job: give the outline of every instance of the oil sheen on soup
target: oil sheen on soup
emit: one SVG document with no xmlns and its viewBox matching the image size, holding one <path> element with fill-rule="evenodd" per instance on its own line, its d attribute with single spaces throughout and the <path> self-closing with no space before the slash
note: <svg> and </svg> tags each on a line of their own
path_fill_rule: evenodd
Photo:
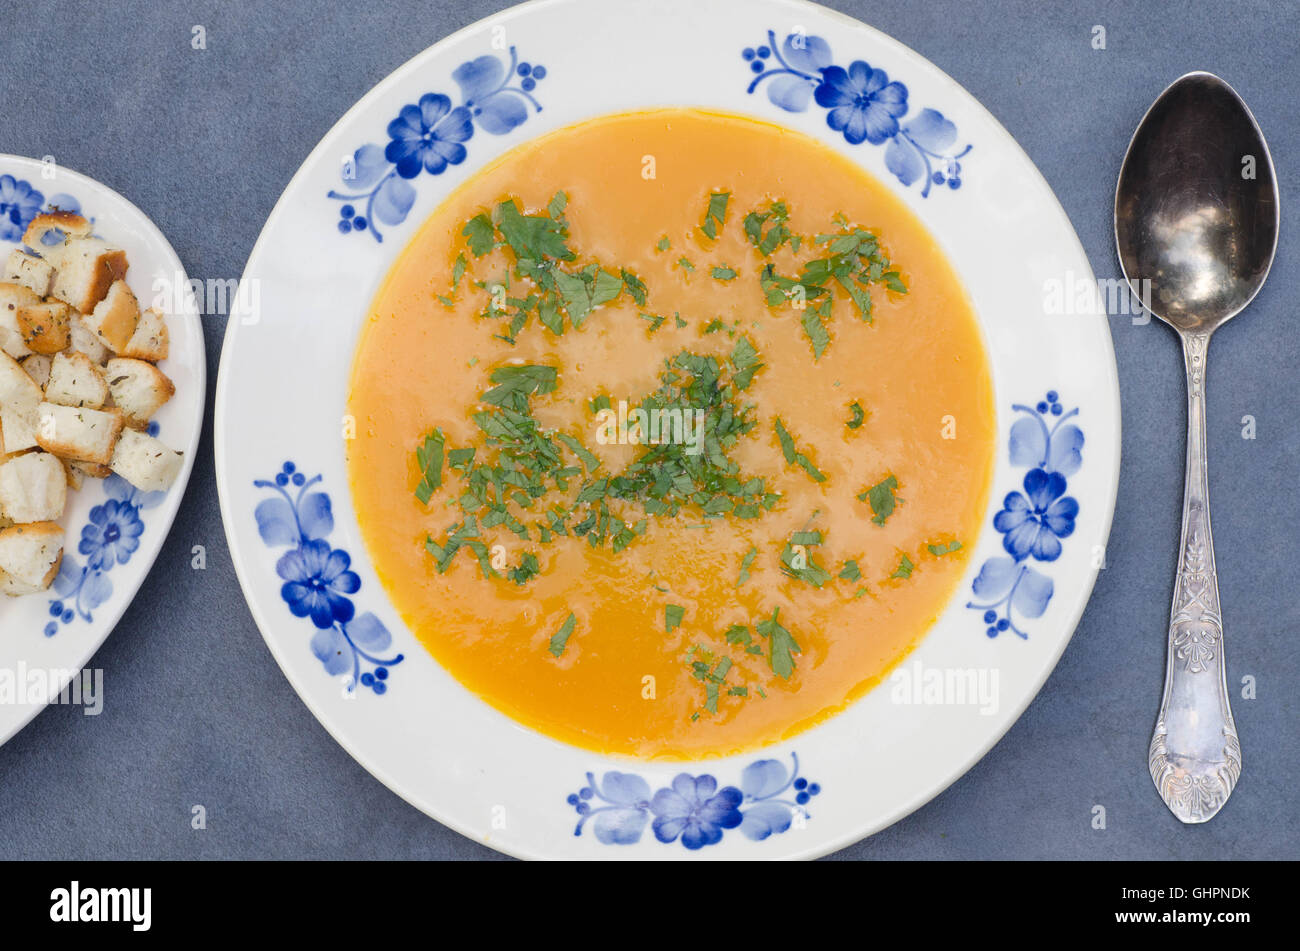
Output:
<svg viewBox="0 0 1300 951">
<path fill-rule="evenodd" d="M 382 285 L 360 335 L 348 399 L 358 430 L 346 446 L 354 502 L 370 556 L 398 611 L 438 662 L 487 703 L 545 734 L 600 752 L 669 759 L 732 754 L 784 739 L 832 715 L 878 683 L 922 638 L 955 592 L 985 508 L 994 446 L 990 373 L 972 306 L 936 242 L 890 191 L 845 158 L 802 134 L 739 117 L 684 109 L 614 115 L 561 130 L 517 148 L 469 179 L 423 224 Z"/>
</svg>

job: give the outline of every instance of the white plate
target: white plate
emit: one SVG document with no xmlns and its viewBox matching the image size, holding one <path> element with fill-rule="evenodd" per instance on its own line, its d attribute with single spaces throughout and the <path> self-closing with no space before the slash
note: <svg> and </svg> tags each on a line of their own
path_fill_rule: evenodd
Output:
<svg viewBox="0 0 1300 951">
<path fill-rule="evenodd" d="M 500 850 L 528 857 L 808 857 L 843 846 L 911 812 L 961 775 L 1005 733 L 1041 687 L 1066 645 L 1091 591 L 1109 528 L 1118 479 L 1120 411 L 1113 349 L 1101 304 L 1071 301 L 1066 317 L 1044 314 L 1050 281 L 1092 281 L 1091 269 L 1066 216 L 1031 162 L 990 114 L 939 69 L 888 37 L 824 8 L 781 0 L 551 0 L 516 8 L 453 35 L 399 68 L 346 114 L 304 163 L 270 216 L 246 268 L 261 304 L 229 322 L 218 383 L 215 430 L 218 485 L 232 555 L 249 604 L 277 663 L 314 714 L 353 756 L 394 791 L 447 825 Z M 991 359 L 1000 438 L 986 525 L 958 594 L 903 669 L 997 671 L 998 710 L 985 716 L 968 706 L 895 703 L 890 681 L 826 723 L 758 754 L 692 764 L 640 763 L 572 748 L 515 723 L 471 694 L 438 665 L 403 624 L 374 574 L 351 505 L 341 429 L 348 376 L 359 327 L 379 281 L 422 221 L 450 191 L 500 154 L 535 136 L 593 116 L 659 106 L 703 106 L 780 122 L 829 144 L 895 188 L 939 240 L 965 283 L 982 323 Z M 863 60 L 907 87 L 900 130 L 881 144 L 850 142 L 811 95 L 825 68 Z M 1056 560 L 1011 559 L 992 524 L 1004 501 L 1043 460 L 1042 433 L 1057 425 L 1046 473 L 1030 480 L 1060 488 L 1079 505 L 1074 527 Z M 474 127 L 464 162 L 404 180 L 384 158 L 389 121 L 430 92 L 469 107 Z M 321 632 L 281 597 L 280 559 L 313 539 L 348 554 L 360 588 L 349 595 L 359 620 Z M 989 601 L 1026 636 L 989 626 L 972 601 Z"/>
<path fill-rule="evenodd" d="M 37 212 L 54 206 L 79 212 L 93 223 L 94 232 L 125 251 L 130 265 L 126 280 L 144 307 L 165 298 L 171 351 L 160 367 L 175 383 L 176 393 L 155 418 L 157 437 L 186 456 L 181 474 L 168 492 L 141 494 L 116 476 L 104 481 L 87 479 L 81 491 L 71 493 L 62 523 L 67 536 L 61 573 L 52 591 L 16 599 L 0 598 L 0 744 L 17 732 L 68 684 L 110 634 L 143 583 L 171 527 L 191 471 L 201 429 L 206 391 L 206 357 L 196 303 L 182 293 L 178 307 L 173 289 L 188 287 L 182 264 L 165 237 L 143 212 L 110 188 L 66 168 L 18 156 L 0 154 L 0 257 L 19 247 L 24 226 Z M 136 548 L 130 545 L 136 522 L 144 524 Z"/>
</svg>

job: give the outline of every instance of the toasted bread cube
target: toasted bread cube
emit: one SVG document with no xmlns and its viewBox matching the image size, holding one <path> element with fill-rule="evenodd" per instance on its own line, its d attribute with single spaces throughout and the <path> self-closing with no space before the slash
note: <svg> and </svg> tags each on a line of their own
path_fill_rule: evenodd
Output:
<svg viewBox="0 0 1300 951">
<path fill-rule="evenodd" d="M 103 373 L 84 353 L 57 353 L 53 359 L 50 376 L 45 388 L 45 398 L 47 402 L 76 407 L 102 408 L 108 400 L 109 389 Z"/>
<path fill-rule="evenodd" d="M 0 568 L 0 595 L 11 597 L 20 597 L 40 593 L 43 589 L 34 585 L 30 585 L 20 581 Z M 0 528 L 8 527 L 1 524 Z M 4 520 L 0 519 L 0 523 Z"/>
<path fill-rule="evenodd" d="M 0 407 L 14 406 L 21 408 L 32 408 L 41 401 L 40 387 L 24 369 L 18 361 L 6 354 L 0 354 Z"/>
<path fill-rule="evenodd" d="M 155 363 L 167 358 L 169 351 L 169 334 L 164 317 L 152 308 L 141 313 L 135 332 L 125 348 L 119 352 L 121 356 L 149 361 Z"/>
<path fill-rule="evenodd" d="M 109 359 L 105 369 L 105 374 L 114 405 L 124 413 L 128 424 L 139 428 L 147 425 L 156 413 L 175 393 L 175 387 L 171 380 L 151 363 L 141 360 L 122 358 Z"/>
<path fill-rule="evenodd" d="M 66 349 L 69 343 L 69 329 L 71 309 L 63 302 L 51 299 L 40 304 L 21 306 L 16 311 L 18 329 L 22 333 L 25 344 L 32 352 L 50 355 Z"/>
<path fill-rule="evenodd" d="M 66 460 L 70 469 L 74 470 L 89 478 L 100 479 L 104 479 L 112 474 L 112 470 L 108 465 L 88 462 L 77 460 Z"/>
<path fill-rule="evenodd" d="M 27 355 L 31 352 L 25 341 L 18 319 L 19 308 L 42 304 L 41 297 L 29 288 L 19 284 L 9 283 L 0 283 L 0 350 L 15 358 L 20 358 Z"/>
<path fill-rule="evenodd" d="M 111 465 L 113 471 L 141 491 L 160 491 L 168 489 L 175 481 L 181 469 L 184 457 L 155 438 L 131 429 L 125 429 L 118 441 Z"/>
<path fill-rule="evenodd" d="M 101 239 L 90 237 L 68 237 L 63 244 L 44 251 L 44 256 L 56 269 L 49 295 L 66 303 L 83 314 L 89 314 L 108 294 L 113 284 L 125 277 L 128 267 L 125 252 L 108 244 Z M 129 330 L 121 341 L 124 346 L 130 335 Z"/>
<path fill-rule="evenodd" d="M 103 410 L 64 406 L 49 402 L 42 402 L 37 409 L 36 439 L 41 448 L 63 458 L 105 464 L 109 464 L 113 457 L 113 452 L 124 425 L 124 416 L 117 409 Z"/>
<path fill-rule="evenodd" d="M 63 464 L 54 456 L 41 451 L 21 455 L 0 466 L 0 504 L 9 518 L 18 524 L 59 520 L 62 516 L 66 504 L 67 479 Z"/>
<path fill-rule="evenodd" d="M 43 388 L 48 381 L 52 365 L 52 357 L 44 354 L 33 354 L 19 360 L 22 368 L 37 385 Z"/>
<path fill-rule="evenodd" d="M 39 297 L 43 298 L 49 294 L 54 272 L 52 265 L 37 256 L 26 253 L 19 249 L 14 249 L 7 258 L 3 273 L 3 280 L 26 287 Z"/>
<path fill-rule="evenodd" d="M 71 317 L 69 330 L 70 342 L 70 349 L 87 355 L 96 364 L 102 366 L 112 353 L 99 338 L 86 326 L 84 317 L 74 312 Z"/>
<path fill-rule="evenodd" d="M 92 230 L 92 224 L 83 216 L 73 212 L 55 210 L 40 214 L 31 221 L 23 235 L 23 243 L 34 249 L 40 250 L 43 246 L 43 240 L 48 233 L 57 231 L 62 233 L 64 237 L 88 237 Z M 42 251 L 47 257 L 49 252 Z"/>
<path fill-rule="evenodd" d="M 60 460 L 65 472 L 65 480 L 68 489 L 73 492 L 80 491 L 84 484 L 86 476 L 84 471 L 75 467 L 72 463 L 65 460 Z"/>
<path fill-rule="evenodd" d="M 21 584 L 39 591 L 47 589 L 53 582 L 58 573 L 63 551 L 64 535 L 62 528 L 53 522 L 40 522 L 13 526 L 0 531 L 0 570 Z"/>
<path fill-rule="evenodd" d="M 113 283 L 105 296 L 82 321 L 113 353 L 119 353 L 126 348 L 135 332 L 140 313 L 139 302 L 124 281 L 118 280 Z"/>
<path fill-rule="evenodd" d="M 6 454 L 17 454 L 37 447 L 35 428 L 28 414 L 12 409 L 0 407 L 0 451 Z"/>
</svg>

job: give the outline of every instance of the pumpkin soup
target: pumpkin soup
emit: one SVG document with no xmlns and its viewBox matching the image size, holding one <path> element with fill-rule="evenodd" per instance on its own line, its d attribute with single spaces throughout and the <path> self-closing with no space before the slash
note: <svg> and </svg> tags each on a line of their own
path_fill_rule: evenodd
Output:
<svg viewBox="0 0 1300 951">
<path fill-rule="evenodd" d="M 874 685 L 921 639 L 954 592 L 984 513 L 993 453 L 993 414 L 989 371 L 971 304 L 936 243 L 898 198 L 853 163 L 804 135 L 744 118 L 692 110 L 664 110 L 606 117 L 555 132 L 511 151 L 458 189 L 423 225 L 383 283 L 360 335 L 348 402 L 358 427 L 346 448 L 355 507 L 375 569 L 410 628 L 448 671 L 497 709 L 553 737 L 601 752 L 668 759 L 732 754 L 786 738 L 836 712 Z"/>
</svg>

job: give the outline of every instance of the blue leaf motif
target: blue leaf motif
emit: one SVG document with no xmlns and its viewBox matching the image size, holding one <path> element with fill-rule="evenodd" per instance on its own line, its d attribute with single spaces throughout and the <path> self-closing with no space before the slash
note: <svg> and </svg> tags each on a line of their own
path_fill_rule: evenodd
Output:
<svg viewBox="0 0 1300 951">
<path fill-rule="evenodd" d="M 508 92 L 501 92 L 479 103 L 479 111 L 475 117 L 476 122 L 486 132 L 496 135 L 506 134 L 524 122 L 527 117 L 527 109 L 520 98 Z"/>
<path fill-rule="evenodd" d="M 608 801 L 620 805 L 632 805 L 647 802 L 651 796 L 651 789 L 646 780 L 639 775 L 614 771 L 608 771 L 602 777 L 601 797 Z"/>
<path fill-rule="evenodd" d="M 644 809 L 627 807 L 629 808 L 611 808 L 596 815 L 593 821 L 593 829 L 597 840 L 606 845 L 628 845 L 638 843 L 650 817 Z"/>
<path fill-rule="evenodd" d="M 314 492 L 305 496 L 300 502 L 298 508 L 298 518 L 301 525 L 302 533 L 307 539 L 323 539 L 333 531 L 334 523 L 329 496 L 322 492 Z"/>
<path fill-rule="evenodd" d="M 59 571 L 52 586 L 56 593 L 65 597 L 76 591 L 81 579 L 82 570 L 77 566 L 75 559 L 65 554 L 62 560 Z"/>
<path fill-rule="evenodd" d="M 482 55 L 469 62 L 464 63 L 453 72 L 452 78 L 460 87 L 463 101 L 467 104 L 475 104 L 475 101 L 496 91 L 501 85 L 504 79 L 505 67 L 494 55 Z"/>
<path fill-rule="evenodd" d="M 752 763 L 743 770 L 741 778 L 741 789 L 749 798 L 762 799 L 775 794 L 785 786 L 789 773 L 782 762 L 772 759 L 764 759 Z"/>
<path fill-rule="evenodd" d="M 386 157 L 384 148 L 374 144 L 367 144 L 356 150 L 351 164 L 342 172 L 342 180 L 346 186 L 358 188 L 368 188 L 375 184 L 389 169 L 391 164 Z"/>
<path fill-rule="evenodd" d="M 925 108 L 902 128 L 915 144 L 937 155 L 942 155 L 955 143 L 957 136 L 957 127 L 939 112 L 933 109 Z"/>
<path fill-rule="evenodd" d="M 813 75 L 831 64 L 833 57 L 829 44 L 821 37 L 795 33 L 788 35 L 782 45 L 782 52 L 785 60 L 791 67 Z"/>
<path fill-rule="evenodd" d="M 1002 598 L 1009 592 L 1016 576 L 1017 563 L 1011 557 L 999 556 L 990 559 L 983 565 L 979 574 L 973 583 L 973 590 L 976 596 L 982 599 L 995 600 Z"/>
<path fill-rule="evenodd" d="M 904 135 L 899 134 L 890 138 L 885 150 L 885 161 L 887 169 L 898 178 L 903 185 L 909 186 L 927 174 L 926 164 L 920 152 Z"/>
<path fill-rule="evenodd" d="M 739 830 L 748 838 L 755 841 L 760 841 L 767 838 L 773 834 L 785 832 L 792 824 L 792 810 L 786 805 L 776 802 L 759 802 L 745 811 Z"/>
<path fill-rule="evenodd" d="M 1011 465 L 1019 467 L 1037 467 L 1043 465 L 1046 458 L 1047 448 L 1047 439 L 1046 432 L 1041 422 L 1035 417 L 1023 417 L 1015 422 L 1011 427 L 1008 445 Z"/>
<path fill-rule="evenodd" d="M 349 638 L 359 647 L 368 652 L 382 651 L 388 648 L 392 641 L 391 634 L 384 624 L 372 613 L 366 612 L 346 625 L 346 630 Z"/>
<path fill-rule="evenodd" d="M 267 499 L 258 504 L 254 513 L 260 536 L 267 546 L 294 545 L 299 541 L 299 534 L 292 507 L 286 499 L 277 497 Z"/>
<path fill-rule="evenodd" d="M 802 112 L 806 110 L 812 98 L 815 84 L 799 76 L 786 75 L 775 78 L 769 85 L 767 93 L 770 101 L 775 105 L 789 112 Z"/>
<path fill-rule="evenodd" d="M 403 222 L 414 203 L 416 195 L 414 187 L 405 179 L 394 177 L 385 181 L 376 192 L 372 209 L 373 216 L 386 225 L 393 226 Z"/>
<path fill-rule="evenodd" d="M 310 646 L 313 653 L 323 664 L 327 673 L 333 676 L 339 676 L 349 671 L 352 666 L 352 648 L 337 628 L 331 627 L 323 629 L 318 629 L 311 639 Z"/>
<path fill-rule="evenodd" d="M 81 606 L 88 611 L 97 608 L 111 597 L 113 589 L 111 581 L 102 573 L 94 572 L 88 572 L 83 581 L 81 591 Z"/>
<path fill-rule="evenodd" d="M 1068 477 L 1078 471 L 1082 463 L 1081 449 L 1084 443 L 1084 435 L 1077 426 L 1067 425 L 1053 434 L 1047 464 L 1049 471 L 1054 471 Z"/>
<path fill-rule="evenodd" d="M 1025 565 L 1023 574 L 1017 584 L 1012 601 L 1013 606 L 1028 618 L 1037 618 L 1043 614 L 1053 594 L 1054 586 L 1052 579 Z"/>
</svg>

